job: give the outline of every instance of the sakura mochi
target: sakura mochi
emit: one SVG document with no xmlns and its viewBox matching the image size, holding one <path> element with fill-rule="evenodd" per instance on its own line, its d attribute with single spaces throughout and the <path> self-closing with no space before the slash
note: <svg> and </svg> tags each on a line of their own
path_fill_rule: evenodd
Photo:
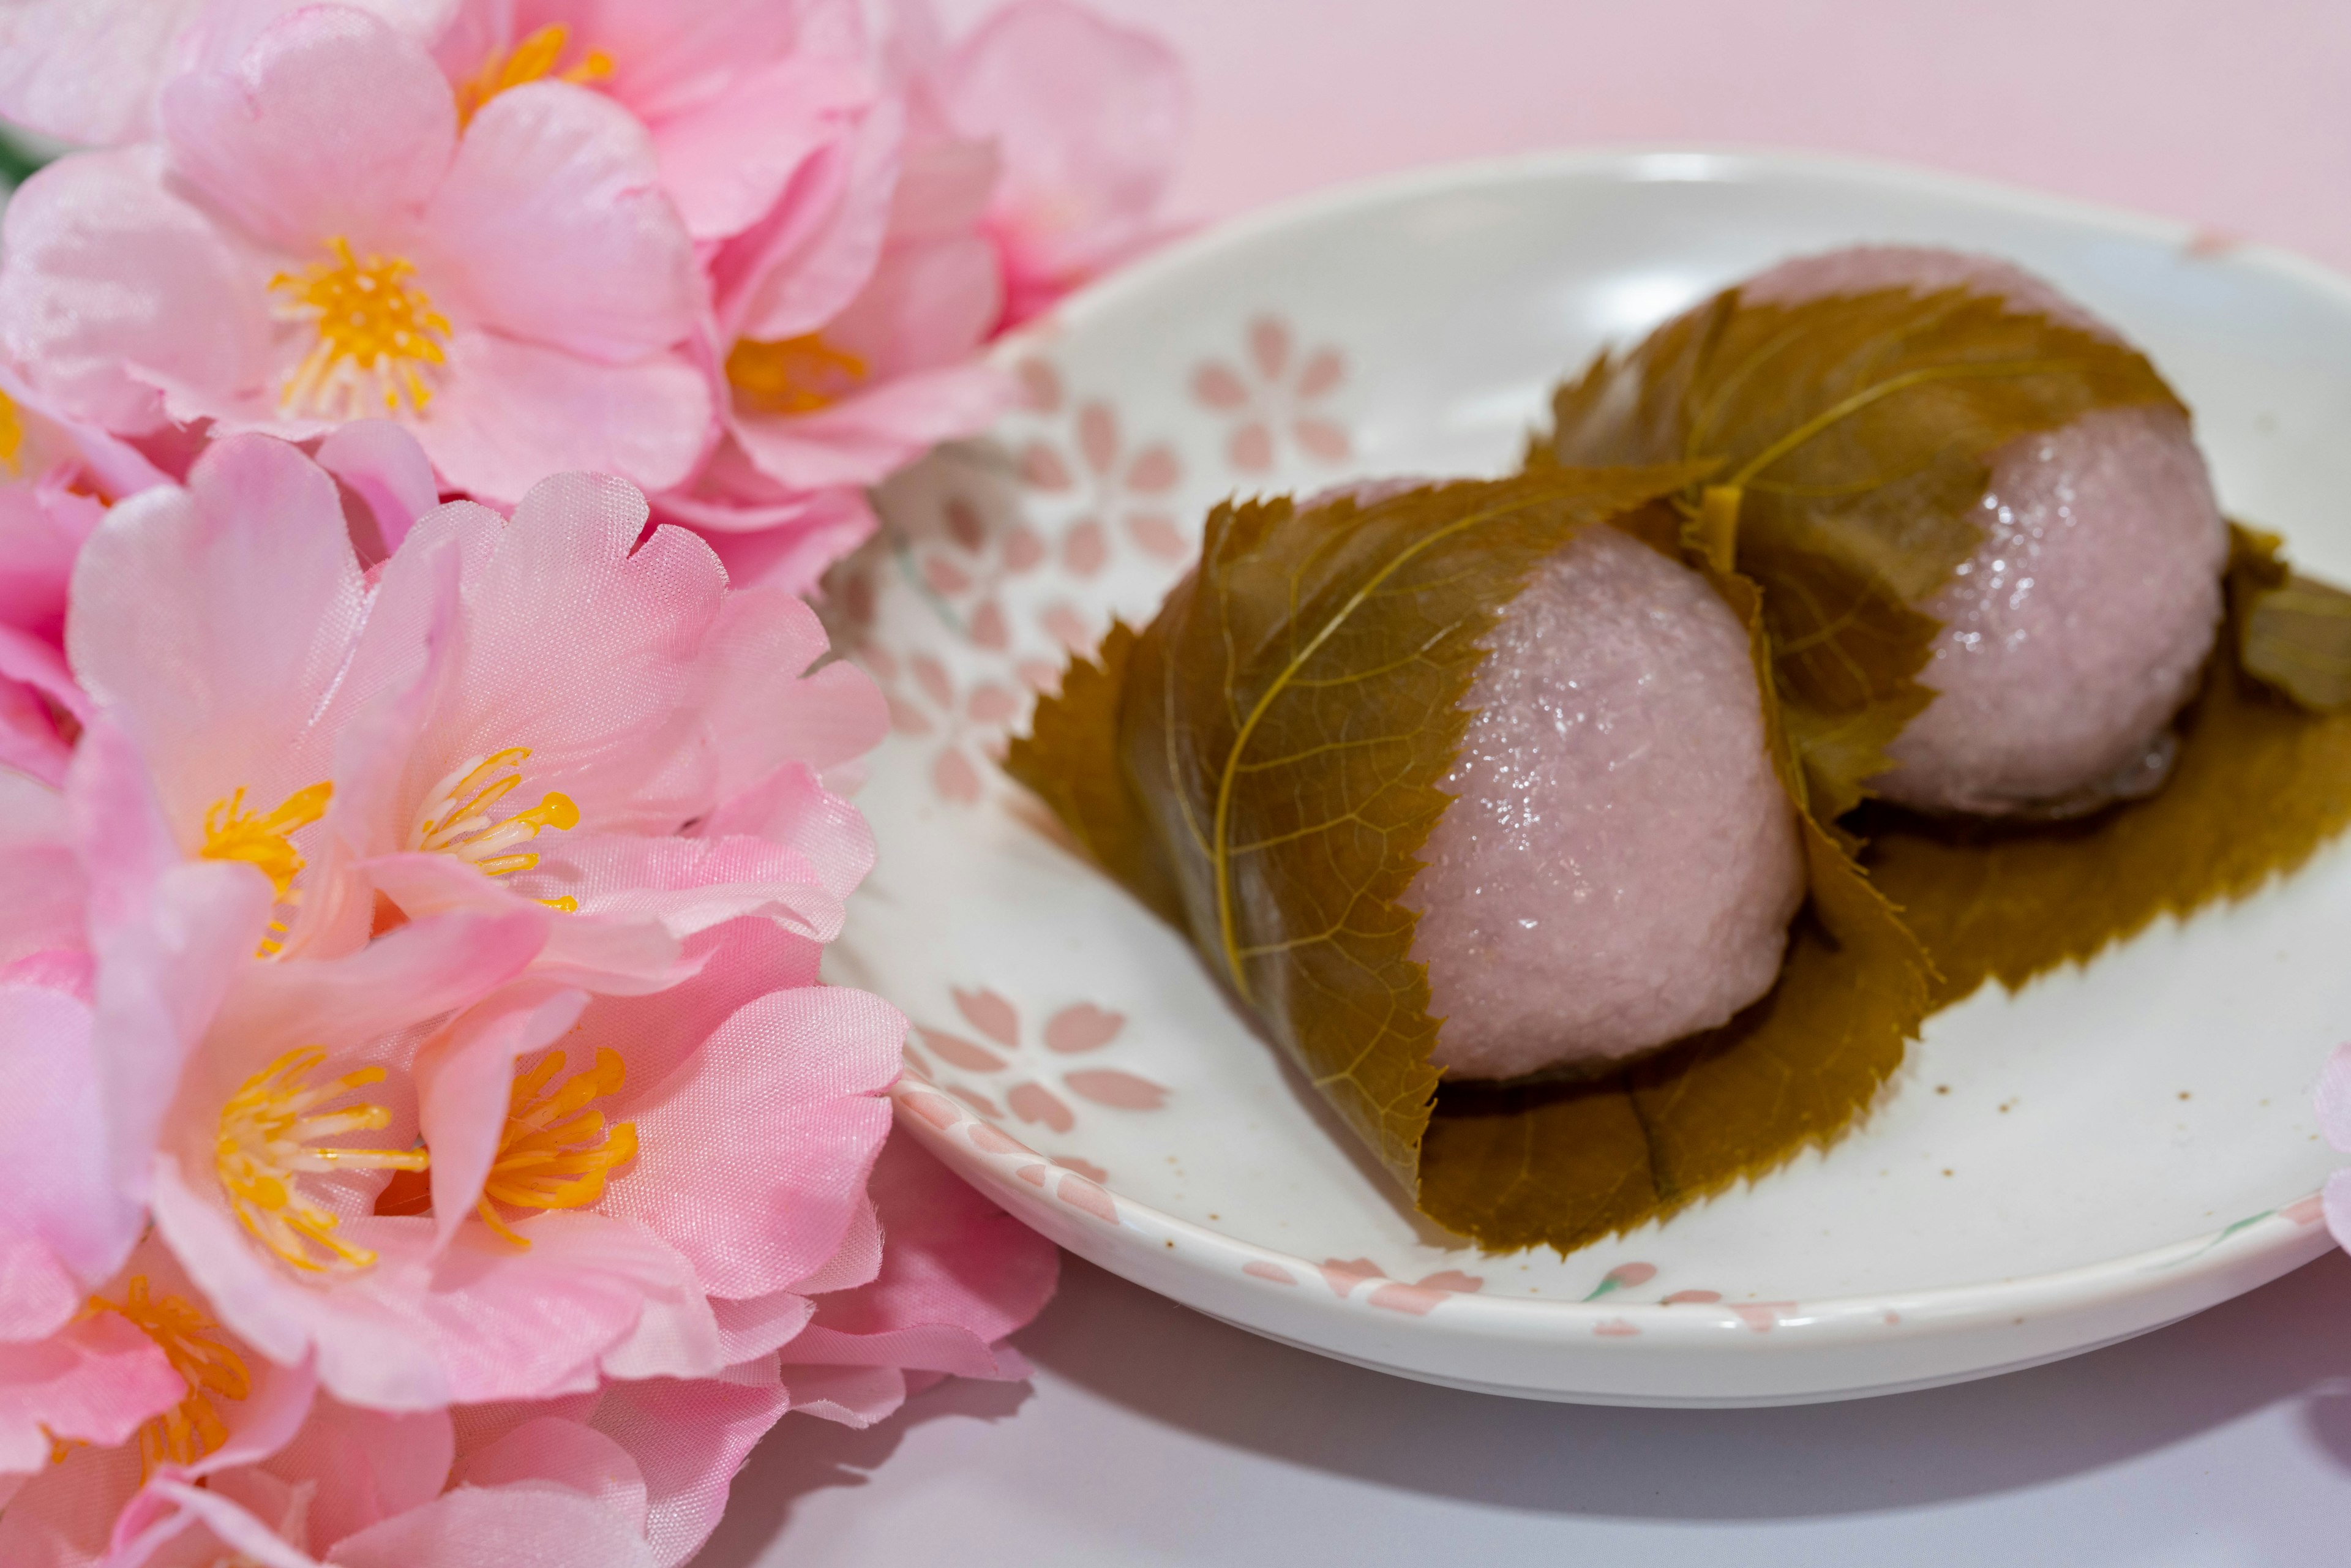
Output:
<svg viewBox="0 0 2351 1568">
<path fill-rule="evenodd" d="M 1890 750 L 1898 766 L 1872 782 L 1883 798 L 1927 810 L 1999 816 L 2068 816 L 2154 790 L 2167 776 L 2176 744 L 2169 722 L 2194 691 L 2220 620 L 2229 534 L 2187 420 L 2169 407 L 2137 406 L 2097 410 L 2056 431 L 2019 439 L 1996 454 L 1980 512 L 1981 547 L 1917 607 L 1944 623 L 1921 681 L 1938 695 Z M 1920 247 L 1857 247 L 1788 261 L 1741 286 L 1748 302 L 1793 305 L 1833 295 L 1905 286 L 1922 292 L 1964 285 L 2115 341 L 2120 336 L 2040 279 L 1997 259 Z"/>
<path fill-rule="evenodd" d="M 1455 766 L 1440 787 L 1458 797 L 1425 841 L 1422 869 L 1403 902 L 1419 912 L 1412 956 L 1427 966 L 1432 1015 L 1444 1020 L 1430 1061 L 1455 1078 L 1508 1078 L 1558 1065 L 1614 1061 L 1724 1022 L 1772 987 L 1805 883 L 1793 809 L 1771 769 L 1746 628 L 1700 576 L 1612 528 L 1589 529 L 1544 564 L 1494 626 L 1467 706 L 1475 710 Z"/>
</svg>

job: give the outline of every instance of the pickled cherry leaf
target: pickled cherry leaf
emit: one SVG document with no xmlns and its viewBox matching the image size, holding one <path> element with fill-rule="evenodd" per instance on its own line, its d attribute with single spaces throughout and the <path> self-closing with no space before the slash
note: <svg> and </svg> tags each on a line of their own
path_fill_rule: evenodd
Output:
<svg viewBox="0 0 2351 1568">
<path fill-rule="evenodd" d="M 2030 825 L 1930 821 L 1873 807 L 1862 823 L 1871 841 L 1865 863 L 1930 952 L 1941 975 L 1936 1005 L 1959 1001 L 1990 978 L 2013 988 L 2067 962 L 2082 963 L 2168 914 L 2182 917 L 2219 899 L 2241 899 L 2296 867 L 2351 823 L 2351 713 L 2313 714 L 2269 671 L 2254 679 L 2253 660 L 2267 651 L 2254 631 L 2274 595 L 2297 580 L 2277 557 L 2277 539 L 2238 528 L 2230 569 L 2230 619 L 2196 695 L 2179 716 L 2179 746 L 2169 778 L 2155 794 L 2072 822 Z M 2314 597 L 2336 591 L 2305 583 Z"/>
<path fill-rule="evenodd" d="M 1836 296 L 1792 306 L 1747 304 L 1734 287 L 1665 325 L 1624 357 L 1604 354 L 1553 397 L 1553 430 L 1531 451 L 1531 462 L 1572 465 L 1719 460 L 1708 491 L 1694 486 L 1678 498 L 1695 545 L 1713 545 L 1761 586 L 1785 724 L 1801 755 L 1813 815 L 1832 823 L 1867 794 L 1865 780 L 1886 768 L 1886 749 L 1932 695 L 1917 684 L 1939 623 L 1911 606 L 1943 584 L 1980 542 L 1978 511 L 1997 450 L 2025 434 L 2058 429 L 2096 407 L 2178 402 L 2148 361 L 2128 347 L 1961 287 L 1920 293 L 1896 288 Z"/>
<path fill-rule="evenodd" d="M 1120 756 L 1120 717 L 1137 636 L 1133 628 L 1114 620 L 1092 659 L 1073 653 L 1054 695 L 1039 699 L 1029 734 L 1012 738 L 1003 765 L 1008 772 L 1037 795 L 1107 873 L 1164 919 L 1183 929 L 1186 921 L 1176 883 Z"/>
<path fill-rule="evenodd" d="M 1834 1138 L 1866 1110 L 1925 1015 L 1928 966 L 1909 933 L 1827 831 L 1805 821 L 1812 892 L 1775 990 L 1728 1025 L 1575 1086 L 1515 1088 L 1438 1082 L 1426 971 L 1410 955 L 1416 916 L 1397 902 L 1421 866 L 1416 852 L 1451 799 L 1438 788 L 1458 751 L 1482 638 L 1538 564 L 1586 528 L 1609 523 L 1669 554 L 1678 552 L 1678 519 L 1650 501 L 1703 476 L 1683 465 L 1604 473 L 1550 467 L 1511 481 L 1429 486 L 1361 507 L 1344 499 L 1301 514 L 1283 499 L 1219 507 L 1208 521 L 1201 564 L 1139 636 L 1116 627 L 1095 660 L 1081 660 L 1007 761 L 1145 903 L 1172 882 L 1200 955 L 1434 1220 L 1489 1248 L 1573 1247 L 1657 1217 Z M 1740 577 L 1710 575 L 1749 627 L 1776 767 L 1795 810 L 1800 768 L 1771 697 L 1759 593 Z M 1123 793 L 1074 780 L 1109 767 L 1104 740 L 1114 734 Z M 1135 874 L 1139 842 L 1156 845 L 1158 863 Z"/>
<path fill-rule="evenodd" d="M 2278 559 L 2279 539 L 2241 529 L 2236 554 L 2241 569 L 2232 576 L 2231 600 L 2237 622 L 2239 653 L 2245 671 L 2313 713 L 2331 714 L 2351 709 L 2351 593 L 2325 583 L 2296 575 Z"/>
</svg>

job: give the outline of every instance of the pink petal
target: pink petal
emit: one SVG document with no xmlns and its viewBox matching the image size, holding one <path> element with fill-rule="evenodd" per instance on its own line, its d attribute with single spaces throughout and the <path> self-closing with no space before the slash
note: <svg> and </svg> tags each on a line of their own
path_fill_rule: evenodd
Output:
<svg viewBox="0 0 2351 1568">
<path fill-rule="evenodd" d="M 905 1021 L 893 1009 L 863 992 L 817 986 L 776 992 L 743 1008 L 715 1031 L 695 1056 L 677 1068 L 632 1114 L 640 1150 L 630 1176 L 608 1187 L 601 1212 L 640 1221 L 692 1259 L 704 1287 L 714 1294 L 745 1298 L 783 1289 L 811 1272 L 836 1250 L 862 1202 L 866 1175 L 888 1132 L 892 1114 L 881 1092 L 896 1076 Z M 739 1142 L 719 1134 L 748 1114 L 764 1129 L 758 1139 Z"/>
<path fill-rule="evenodd" d="M 721 759 L 717 789 L 723 800 L 790 762 L 822 769 L 862 755 L 879 744 L 887 727 L 886 713 L 877 686 L 854 666 L 837 661 L 810 674 L 809 670 L 830 651 L 828 636 L 812 610 L 789 591 L 770 588 L 730 592 L 705 649 L 709 694 L 704 718 Z"/>
<path fill-rule="evenodd" d="M 161 151 L 149 147 L 64 158 L 30 178 L 9 200 L 0 227 L 7 264 L 0 268 L 0 340 L 32 387 L 63 412 L 127 434 L 154 432 L 167 417 L 162 388 L 183 389 L 181 415 L 241 408 L 238 389 L 257 389 L 268 382 L 271 329 L 266 267 L 223 235 L 204 214 L 165 186 Z M 268 406 L 256 396 L 250 412 L 265 416 Z"/>
<path fill-rule="evenodd" d="M 544 1416 L 528 1422 L 469 1456 L 452 1479 L 456 1486 L 496 1487 L 524 1481 L 545 1481 L 590 1498 L 627 1521 L 641 1534 L 647 1522 L 647 1479 L 632 1457 L 610 1437 L 579 1422 Z"/>
<path fill-rule="evenodd" d="M 68 648 L 78 681 L 130 732 L 155 773 L 168 819 L 192 852 L 207 810 L 246 789 L 246 810 L 266 811 L 292 794 L 332 776 L 329 736 L 319 721 L 367 612 L 362 582 L 332 478 L 296 449 L 266 437 L 244 436 L 214 443 L 191 473 L 188 489 L 155 488 L 117 505 L 86 546 L 76 572 Z"/>
<path fill-rule="evenodd" d="M 181 1077 L 235 977 L 246 967 L 266 923 L 271 895 L 267 882 L 248 866 L 218 862 L 175 863 L 129 742 L 102 724 L 84 736 L 68 789 L 92 882 L 92 949 L 99 961 L 92 1039 L 107 1120 L 105 1142 L 111 1182 L 122 1196 L 136 1201 L 147 1191 L 151 1158 Z"/>
<path fill-rule="evenodd" d="M 433 1153 L 428 1176 L 432 1193 L 436 1245 L 445 1248 L 473 1215 L 498 1152 L 517 1060 L 551 1045 L 576 1023 L 589 998 L 583 991 L 532 988 L 517 988 L 466 1013 L 421 1051 L 414 1066 L 421 1136 Z"/>
<path fill-rule="evenodd" d="M 1182 63 L 1167 47 L 1146 33 L 1116 26 L 1083 6 L 1057 0 L 1024 0 L 996 12 L 956 51 L 942 89 L 950 117 L 964 134 L 996 143 L 1005 169 L 991 214 L 1019 270 L 1056 277 L 1098 264 L 1144 229 L 1174 179 L 1189 115 Z"/>
<path fill-rule="evenodd" d="M 622 1515 L 569 1489 L 544 1484 L 453 1490 L 428 1505 L 388 1520 L 335 1545 L 326 1560 L 336 1568 L 489 1568 L 492 1564 L 560 1563 L 566 1568 L 664 1568 L 663 1563 Z"/>
<path fill-rule="evenodd" d="M 845 900 L 874 865 L 875 854 L 871 829 L 852 805 L 824 789 L 813 769 L 803 764 L 787 764 L 761 781 L 730 798 L 696 831 L 701 837 L 748 832 L 795 851 L 818 875 L 822 886 L 835 897 Z"/>
<path fill-rule="evenodd" d="M 392 421 L 369 419 L 344 423 L 326 437 L 316 452 L 317 465 L 358 494 L 370 509 L 385 556 L 397 549 L 416 519 L 441 504 L 431 463 L 413 435 Z"/>
<path fill-rule="evenodd" d="M 0 769 L 0 884 L 12 890 L 9 898 L 0 901 L 0 966 L 14 966 L 38 954 L 82 950 L 87 943 L 85 915 L 88 894 L 82 868 L 69 838 L 64 800 L 56 788 Z M 86 986 L 51 986 L 87 996 Z M 11 972 L 0 968 L 0 981 Z"/>
<path fill-rule="evenodd" d="M 62 1462 L 34 1475 L 0 1510 L 0 1560 L 14 1568 L 89 1568 L 107 1556 L 115 1521 L 141 1487 L 141 1463 L 135 1447 L 86 1448 L 71 1450 Z"/>
<path fill-rule="evenodd" d="M 695 240 L 705 243 L 739 234 L 768 214 L 809 160 L 853 135 L 874 94 L 864 74 L 844 60 L 790 56 L 742 73 L 718 96 L 664 119 L 654 132 L 663 183 Z"/>
<path fill-rule="evenodd" d="M 455 1446 L 447 1412 L 388 1413 L 358 1409 L 321 1396 L 292 1441 L 265 1462 L 268 1473 L 290 1484 L 312 1487 L 307 1511 L 308 1538 L 314 1550 L 323 1551 L 349 1535 L 431 1501 L 448 1484 Z"/>
<path fill-rule="evenodd" d="M 679 1300 L 692 1286 L 676 1254 L 642 1230 L 590 1215 L 552 1210 L 520 1222 L 532 1245 L 521 1251 L 481 1226 L 467 1226 L 446 1252 L 435 1252 L 428 1219 L 367 1218 L 347 1219 L 338 1235 L 379 1253 L 375 1266 L 317 1290 L 253 1246 L 224 1207 L 194 1192 L 168 1157 L 158 1162 L 154 1212 L 159 1229 L 228 1326 L 266 1357 L 283 1360 L 315 1352 L 319 1383 L 344 1401 L 386 1410 L 424 1411 L 457 1404 L 541 1397 L 594 1387 L 599 1356 L 630 1334 L 653 1303 Z"/>
<path fill-rule="evenodd" d="M 870 1427 L 895 1414 L 903 1406 L 908 1393 L 906 1377 L 894 1366 L 843 1366 L 792 1364 L 785 1368 L 791 1411 L 860 1429 Z"/>
<path fill-rule="evenodd" d="M 939 443 L 970 436 L 985 430 L 1011 401 L 1011 385 L 1002 371 L 986 362 L 952 361 L 941 368 L 926 369 L 877 382 L 870 389 L 820 412 L 789 417 L 737 413 L 732 432 L 759 470 L 780 483 L 805 488 L 877 483 Z"/>
<path fill-rule="evenodd" d="M 108 1155 L 109 1119 L 89 1004 L 60 991 L 15 986 L 0 988 L 0 1190 L 10 1197 L 0 1216 L 0 1341 L 30 1339 L 63 1327 L 94 1289 L 119 1268 L 145 1225 L 142 1212 L 116 1187 Z"/>
<path fill-rule="evenodd" d="M 71 142 L 102 146 L 152 136 L 154 96 L 172 58 L 172 45 L 206 0 L 35 0 L 10 7 L 0 23 L 0 114 L 18 125 Z"/>
<path fill-rule="evenodd" d="M 47 1339 L 0 1343 L 0 1475 L 38 1472 L 49 1464 L 54 1438 L 106 1445 L 126 1442 L 143 1421 L 180 1403 L 187 1385 L 153 1340 L 117 1312 L 97 1312 L 72 1322 Z"/>
<path fill-rule="evenodd" d="M 1125 1023 L 1124 1015 L 1109 1011 L 1089 1003 L 1080 1003 L 1058 1011 L 1046 1024 L 1043 1040 L 1048 1049 L 1060 1053 L 1076 1053 L 1095 1050 L 1115 1040 Z"/>
<path fill-rule="evenodd" d="M 701 1547 L 725 1511 L 730 1482 L 756 1445 L 784 1414 L 790 1398 L 780 1385 L 732 1381 L 653 1380 L 610 1386 L 599 1403 L 591 1424 L 615 1438 L 635 1459 L 648 1489 L 645 1536 L 664 1568 L 684 1562 Z"/>
<path fill-rule="evenodd" d="M 699 745 L 697 713 L 679 700 L 701 684 L 703 650 L 726 601 L 724 570 L 697 536 L 675 528 L 658 528 L 640 542 L 647 514 L 641 494 L 611 477 L 572 472 L 545 480 L 528 492 L 467 587 L 468 610 L 454 661 L 409 771 L 418 792 L 485 749 L 511 746 L 528 747 L 530 789 L 562 790 L 579 806 L 583 828 L 593 832 L 671 832 L 709 807 L 710 761 Z M 583 660 L 565 627 L 594 627 L 595 658 Z M 553 606 L 561 606 L 562 626 L 549 620 Z"/>
<path fill-rule="evenodd" d="M 739 587 L 773 587 L 796 595 L 813 591 L 827 568 L 862 545 L 878 528 L 878 521 L 860 487 L 838 486 L 797 497 L 786 506 L 736 506 L 684 498 L 673 491 L 656 501 L 656 515 L 700 528 L 726 567 L 731 582 Z"/>
<path fill-rule="evenodd" d="M 444 78 L 421 47 L 376 17 L 351 7 L 309 5 L 265 26 L 235 62 L 180 76 L 163 89 L 159 110 L 175 169 L 252 231 L 285 250 L 306 253 L 333 235 L 345 236 L 359 249 L 385 247 L 410 213 L 422 206 L 448 170 L 457 131 L 455 105 Z"/>
<path fill-rule="evenodd" d="M 424 216 L 440 263 L 433 275 L 453 280 L 455 302 L 493 330 L 611 364 L 632 362 L 676 344 L 691 331 L 700 305 L 693 244 L 662 191 L 651 138 L 637 121 L 611 99 L 567 83 L 545 80 L 501 93 L 475 116 Z"/>
<path fill-rule="evenodd" d="M 991 1346 L 1031 1320 L 1050 1296 L 1057 1278 L 1059 1251 L 955 1177 L 909 1139 L 894 1138 L 874 1168 L 872 1189 L 887 1240 L 882 1274 L 869 1286 L 820 1298 L 817 1322 L 784 1352 L 789 1364 L 882 1365 L 986 1377 L 1002 1375 L 1015 1362 Z"/>
<path fill-rule="evenodd" d="M 510 504 L 548 475 L 581 470 L 615 474 L 648 490 L 667 489 L 684 481 L 716 433 L 708 379 L 682 354 L 659 354 L 627 366 L 604 365 L 546 346 L 462 329 L 451 339 L 449 371 L 440 391 L 413 428 L 450 486 Z"/>
<path fill-rule="evenodd" d="M 893 199 L 901 173 L 904 120 L 900 105 L 885 99 L 865 112 L 850 135 L 808 157 L 770 212 L 749 229 L 721 246 L 708 266 L 721 340 L 783 340 L 813 332 L 839 315 L 871 280 L 889 233 Z"/>
</svg>

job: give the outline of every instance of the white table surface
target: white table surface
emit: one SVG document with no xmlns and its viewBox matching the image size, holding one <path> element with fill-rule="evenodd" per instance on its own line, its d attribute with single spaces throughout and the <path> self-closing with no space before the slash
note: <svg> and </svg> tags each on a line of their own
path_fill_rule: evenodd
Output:
<svg viewBox="0 0 2351 1568">
<path fill-rule="evenodd" d="M 2351 1260 L 2337 1253 L 2233 1302 L 2138 1340 L 2039 1369 L 1926 1393 L 1780 1410 L 1651 1411 L 1538 1404 L 1439 1389 L 1336 1363 L 1227 1327 L 1071 1259 L 1059 1298 L 1018 1342 L 1040 1369 L 1030 1386 L 951 1383 L 919 1397 L 893 1422 L 861 1434 L 806 1417 L 786 1417 L 737 1479 L 731 1511 L 695 1568 L 1065 1568 L 1522 1563 L 1685 1568 L 1938 1568 L 1949 1564 L 2061 1564 L 2067 1568 L 2277 1568 L 2351 1562 Z"/>
</svg>

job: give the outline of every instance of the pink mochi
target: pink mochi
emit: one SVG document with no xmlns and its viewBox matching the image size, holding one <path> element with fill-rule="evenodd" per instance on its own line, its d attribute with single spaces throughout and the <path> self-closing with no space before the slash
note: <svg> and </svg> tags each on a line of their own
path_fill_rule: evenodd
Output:
<svg viewBox="0 0 2351 1568">
<path fill-rule="evenodd" d="M 1771 769 L 1745 628 L 1699 576 L 1615 530 L 1587 531 L 1541 567 L 1484 641 L 1489 653 L 1464 706 L 1474 710 L 1458 760 L 1441 787 L 1457 797 L 1422 849 L 1423 866 L 1402 901 L 1419 914 L 1413 955 L 1428 967 L 1432 1014 L 1444 1021 L 1431 1060 L 1454 1078 L 1504 1079 L 1558 1065 L 1618 1060 L 1724 1022 L 1771 987 L 1806 883 L 1794 812 Z"/>
<path fill-rule="evenodd" d="M 1997 454 L 1980 516 L 1985 538 L 1972 558 L 1918 607 L 1944 622 L 1923 682 L 1939 694 L 1890 750 L 1898 766 L 1872 782 L 1884 798 L 1927 810 L 1989 815 L 2067 816 L 2154 789 L 2167 775 L 2175 744 L 2169 722 L 2194 691 L 2220 620 L 2229 534 L 2187 421 L 2168 408 L 2135 407 L 2099 411 L 2052 434 L 2020 440 Z M 1741 287 L 1748 300 L 1785 304 L 1896 285 L 1924 290 L 1965 284 L 2112 340 L 2116 334 L 2043 282 L 2003 261 L 1943 250 L 1859 247 L 1785 262 Z"/>
</svg>

